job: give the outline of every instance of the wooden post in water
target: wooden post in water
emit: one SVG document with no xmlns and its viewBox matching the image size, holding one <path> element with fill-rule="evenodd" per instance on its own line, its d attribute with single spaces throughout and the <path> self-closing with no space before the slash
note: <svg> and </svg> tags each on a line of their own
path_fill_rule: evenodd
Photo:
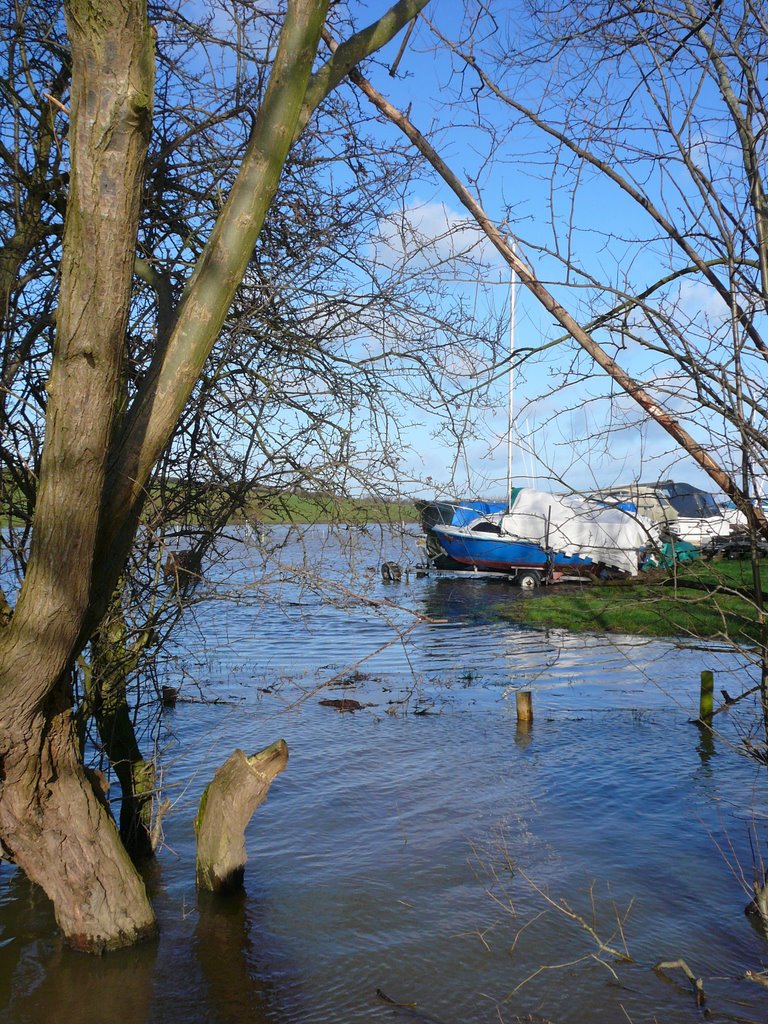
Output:
<svg viewBox="0 0 768 1024">
<path fill-rule="evenodd" d="M 530 691 L 521 691 L 516 693 L 516 709 L 518 722 L 530 723 L 533 719 L 532 695 Z"/>
<path fill-rule="evenodd" d="M 707 670 L 702 670 L 701 675 L 700 702 L 700 708 L 699 721 L 706 725 L 711 725 L 714 710 L 713 705 L 714 681 L 713 671 Z"/>
</svg>

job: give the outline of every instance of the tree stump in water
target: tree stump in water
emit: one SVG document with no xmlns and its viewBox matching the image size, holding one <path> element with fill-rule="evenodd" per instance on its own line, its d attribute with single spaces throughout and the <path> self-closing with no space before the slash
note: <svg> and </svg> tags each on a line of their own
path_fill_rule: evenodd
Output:
<svg viewBox="0 0 768 1024">
<path fill-rule="evenodd" d="M 286 767 L 288 760 L 288 746 L 281 738 L 271 745 L 249 757 L 238 748 L 216 772 L 203 794 L 195 821 L 197 840 L 196 880 L 198 888 L 215 892 L 229 891 L 242 885 L 246 860 L 245 841 L 245 830 L 253 814 L 265 799 L 274 778 Z"/>
</svg>

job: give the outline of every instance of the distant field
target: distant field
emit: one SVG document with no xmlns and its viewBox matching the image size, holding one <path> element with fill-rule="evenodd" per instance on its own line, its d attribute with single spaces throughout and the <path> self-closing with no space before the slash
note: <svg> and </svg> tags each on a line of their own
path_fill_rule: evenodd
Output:
<svg viewBox="0 0 768 1024">
<path fill-rule="evenodd" d="M 247 517 L 264 524 L 291 523 L 307 524 L 336 522 L 354 524 L 415 522 L 419 517 L 413 505 L 367 499 L 352 499 L 327 496 L 291 494 L 269 496 L 251 503 Z"/>
<path fill-rule="evenodd" d="M 357 499 L 306 492 L 274 494 L 253 488 L 247 503 L 246 518 L 265 524 L 290 523 L 305 524 L 334 522 L 356 524 L 415 522 L 419 519 L 416 508 L 410 503 L 365 498 Z M 226 500 L 222 492 L 214 487 L 190 484 L 182 480 L 153 485 L 145 514 L 159 517 L 158 511 L 161 501 L 170 521 L 184 520 L 194 522 L 203 518 L 205 509 L 210 511 Z M 10 486 L 0 499 L 0 518 L 20 522 L 19 515 L 14 515 L 14 510 L 22 515 L 26 514 L 20 492 Z"/>
</svg>

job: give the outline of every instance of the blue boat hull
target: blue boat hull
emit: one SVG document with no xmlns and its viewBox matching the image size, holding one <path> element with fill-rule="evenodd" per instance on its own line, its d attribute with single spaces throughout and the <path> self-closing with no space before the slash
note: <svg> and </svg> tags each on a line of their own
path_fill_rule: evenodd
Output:
<svg viewBox="0 0 768 1024">
<path fill-rule="evenodd" d="M 458 532 L 436 525 L 430 531 L 448 557 L 458 564 L 483 570 L 502 572 L 512 572 L 521 569 L 594 572 L 599 568 L 590 558 L 560 553 L 549 554 L 540 545 L 491 534 Z"/>
</svg>

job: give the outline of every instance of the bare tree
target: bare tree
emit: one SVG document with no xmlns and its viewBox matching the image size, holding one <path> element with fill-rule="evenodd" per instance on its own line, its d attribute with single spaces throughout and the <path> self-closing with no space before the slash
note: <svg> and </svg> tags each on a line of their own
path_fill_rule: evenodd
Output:
<svg viewBox="0 0 768 1024">
<path fill-rule="evenodd" d="M 478 109 L 478 126 L 490 132 L 488 160 L 493 178 L 504 161 L 512 162 L 521 177 L 534 165 L 550 178 L 549 243 L 540 234 L 526 241 L 515 221 L 520 212 L 511 206 L 494 220 L 408 116 L 397 110 L 355 69 L 349 77 L 427 158 L 533 295 L 567 333 L 559 339 L 545 339 L 543 350 L 570 339 L 696 462 L 733 501 L 748 522 L 752 544 L 753 594 L 759 620 L 763 620 L 758 538 L 768 538 L 768 522 L 761 506 L 766 469 L 766 408 L 762 384 L 767 350 L 762 331 L 765 308 L 765 202 L 761 168 L 766 113 L 757 71 L 765 59 L 765 26 L 760 7 L 748 3 L 722 11 L 719 4 L 700 10 L 685 0 L 681 4 L 615 5 L 534 4 L 519 45 L 514 42 L 511 12 L 478 4 L 467 14 L 465 36 L 453 41 L 431 27 L 457 60 L 458 103 Z M 590 366 L 561 352 L 558 385 L 587 382 Z M 596 181 L 600 191 L 613 188 L 620 201 L 607 226 L 601 211 L 590 218 Z M 571 312 L 543 282 L 544 275 L 560 281 L 559 290 L 571 294 Z M 768 732 L 768 676 L 763 655 L 762 693 L 765 724 Z M 691 308 L 690 295 L 698 289 L 714 308 Z M 520 249 L 536 254 L 536 264 L 521 259 Z"/>
<path fill-rule="evenodd" d="M 34 535 L 12 619 L 1 635 L 0 732 L 0 829 L 4 850 L 52 897 L 59 925 L 73 944 L 90 950 L 132 943 L 155 928 L 143 885 L 84 771 L 71 712 L 72 664 L 104 615 L 126 561 L 146 499 L 148 481 L 205 366 L 250 261 L 288 155 L 315 108 L 355 63 L 382 45 L 424 5 L 424 0 L 403 0 L 371 27 L 352 35 L 337 56 L 312 70 L 328 4 L 319 0 L 290 0 L 284 13 L 266 87 L 234 181 L 208 235 L 206 222 L 189 218 L 191 233 L 200 232 L 199 255 L 191 245 L 195 268 L 178 299 L 145 267 L 157 290 L 160 327 L 132 386 L 124 380 L 137 234 L 141 220 L 146 160 L 153 122 L 154 36 L 143 2 L 94 8 L 73 2 L 64 7 L 72 68 L 70 94 L 48 107 L 38 99 L 38 136 L 55 110 L 69 119 L 66 142 L 54 139 L 70 156 L 53 362 L 44 401 L 46 428 L 37 487 L 26 490 L 35 503 Z M 28 255 L 23 249 L 12 268 L 18 276 Z"/>
<path fill-rule="evenodd" d="M 504 12 L 496 9 L 494 22 L 482 4 L 465 37 L 450 44 L 465 73 L 462 81 L 486 115 L 483 124 L 496 124 L 495 159 L 530 177 L 535 153 L 536 175 L 551 175 L 549 208 L 543 227 L 529 242 L 540 278 L 560 279 L 574 317 L 617 365 L 624 367 L 660 409 L 665 405 L 693 439 L 683 446 L 702 464 L 696 446 L 706 450 L 728 479 L 704 465 L 717 484 L 738 501 L 749 517 L 756 482 L 766 474 L 765 407 L 761 383 L 767 353 L 761 317 L 765 309 L 765 203 L 762 177 L 765 107 L 759 83 L 766 45 L 760 5 L 696 5 L 683 1 L 637 8 L 631 5 L 533 4 L 519 43 L 495 30 Z M 610 204 L 610 220 L 605 224 L 604 205 Z M 503 211 L 514 225 L 515 209 Z"/>
</svg>

